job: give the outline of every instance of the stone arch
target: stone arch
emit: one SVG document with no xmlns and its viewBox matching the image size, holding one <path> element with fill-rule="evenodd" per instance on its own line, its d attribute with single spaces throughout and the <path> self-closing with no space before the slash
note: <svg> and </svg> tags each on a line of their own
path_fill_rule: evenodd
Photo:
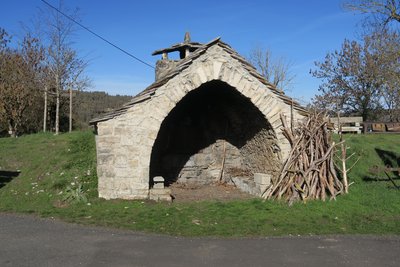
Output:
<svg viewBox="0 0 400 267">
<path fill-rule="evenodd" d="M 203 84 L 190 92 L 180 100 L 163 121 L 152 149 L 150 165 L 150 187 L 152 183 L 151 179 L 156 176 L 163 176 L 166 180 L 167 185 L 176 182 L 194 184 L 210 184 L 223 180 L 229 183 L 231 176 L 249 179 L 255 172 L 267 173 L 275 177 L 280 169 L 279 151 L 276 137 L 271 125 L 264 116 L 251 101 L 225 82 L 214 80 Z"/>
<path fill-rule="evenodd" d="M 147 112 L 151 113 L 151 119 L 153 120 L 151 133 L 149 135 L 149 150 L 153 147 L 157 134 L 161 127 L 163 121 L 179 101 L 188 93 L 199 88 L 201 85 L 214 80 L 222 81 L 236 90 L 249 100 L 264 116 L 267 121 L 271 124 L 273 131 L 278 141 L 278 145 L 281 159 L 285 159 L 289 152 L 291 146 L 280 130 L 282 126 L 280 119 L 281 112 L 286 115 L 290 115 L 290 107 L 281 100 L 265 85 L 251 75 L 244 69 L 240 63 L 228 56 L 222 58 L 223 49 L 219 47 L 213 47 L 209 49 L 211 54 L 216 53 L 218 60 L 211 58 L 207 60 L 198 59 L 199 64 L 191 66 L 169 82 L 157 90 L 153 98 L 148 104 L 146 108 Z M 149 166 L 150 162 L 150 157 L 146 157 L 146 161 L 142 166 Z M 150 156 L 150 151 L 145 155 Z M 221 58 L 226 60 L 221 62 Z"/>
<path fill-rule="evenodd" d="M 176 104 L 188 93 L 198 88 L 205 83 L 215 80 L 224 82 L 239 92 L 245 97 L 249 99 L 260 111 L 270 123 L 276 135 L 282 150 L 282 157 L 285 158 L 287 156 L 289 143 L 282 134 L 280 129 L 282 125 L 280 119 L 280 113 L 290 115 L 290 107 L 280 99 L 268 88 L 269 86 L 262 83 L 247 72 L 237 61 L 231 59 L 224 62 L 217 60 L 208 60 L 187 69 L 177 81 L 173 81 L 157 91 L 156 95 L 164 104 L 157 103 L 156 106 L 152 105 L 152 110 L 166 106 L 169 108 L 158 111 L 163 115 L 158 119 L 162 122 Z M 220 53 L 219 47 L 214 47 L 210 49 L 217 49 L 216 52 Z"/>
</svg>

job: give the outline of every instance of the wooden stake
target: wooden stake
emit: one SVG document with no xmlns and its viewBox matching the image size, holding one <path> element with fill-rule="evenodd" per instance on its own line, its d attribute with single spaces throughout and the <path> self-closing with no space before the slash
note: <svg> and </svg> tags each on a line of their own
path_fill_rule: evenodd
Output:
<svg viewBox="0 0 400 267">
<path fill-rule="evenodd" d="M 221 183 L 222 181 L 224 169 L 225 164 L 226 152 L 226 145 L 225 140 L 221 140 L 223 141 L 223 157 L 221 167 L 219 178 L 219 182 Z"/>
<path fill-rule="evenodd" d="M 43 125 L 43 132 L 46 132 L 47 128 L 47 96 L 48 98 L 47 93 L 47 86 L 45 86 L 44 93 L 44 108 Z"/>
<path fill-rule="evenodd" d="M 344 187 L 342 183 L 338 178 L 334 166 L 334 162 L 333 158 L 336 144 L 331 141 L 331 136 L 327 129 L 328 120 L 324 114 L 316 114 L 310 114 L 307 120 L 302 123 L 296 129 L 293 125 L 288 125 L 285 116 L 281 115 L 282 125 L 282 133 L 288 140 L 292 148 L 286 161 L 282 167 L 280 175 L 263 194 L 264 199 L 281 198 L 286 199 L 290 204 L 296 201 L 312 199 L 320 199 L 325 200 L 326 198 L 335 199 L 338 194 L 342 193 Z M 341 141 L 340 145 L 344 144 Z"/>
</svg>

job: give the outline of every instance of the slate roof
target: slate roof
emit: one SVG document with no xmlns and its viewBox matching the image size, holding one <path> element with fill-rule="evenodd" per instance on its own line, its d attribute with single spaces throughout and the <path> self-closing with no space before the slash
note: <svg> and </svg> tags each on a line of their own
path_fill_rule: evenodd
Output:
<svg viewBox="0 0 400 267">
<path fill-rule="evenodd" d="M 244 69 L 245 69 L 255 78 L 267 86 L 274 94 L 288 105 L 293 105 L 293 108 L 305 115 L 308 112 L 300 104 L 289 97 L 285 95 L 283 91 L 278 89 L 257 72 L 257 70 L 241 56 L 227 44 L 221 41 L 219 37 L 200 46 L 187 57 L 179 61 L 175 69 L 161 79 L 153 83 L 144 90 L 132 98 L 133 99 L 121 107 L 103 115 L 101 117 L 95 118 L 90 121 L 91 126 L 99 122 L 108 120 L 123 114 L 130 108 L 136 104 L 142 102 L 149 100 L 154 95 L 158 88 L 165 84 L 170 80 L 187 68 L 198 58 L 206 52 L 211 47 L 215 45 L 219 46 L 233 58 L 239 61 Z M 156 51 L 157 53 L 164 50 Z"/>
<path fill-rule="evenodd" d="M 166 48 L 154 51 L 152 54 L 153 55 L 157 55 L 165 53 L 168 53 L 176 51 L 181 51 L 186 49 L 187 47 L 191 53 L 192 52 L 193 52 L 199 48 L 202 47 L 203 44 L 195 42 L 192 42 L 188 43 L 180 43 L 173 45 L 169 48 Z"/>
</svg>

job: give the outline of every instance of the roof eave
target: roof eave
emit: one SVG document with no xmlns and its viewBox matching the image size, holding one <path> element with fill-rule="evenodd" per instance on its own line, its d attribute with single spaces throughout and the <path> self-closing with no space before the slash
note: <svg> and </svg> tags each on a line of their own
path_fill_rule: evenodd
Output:
<svg viewBox="0 0 400 267">
<path fill-rule="evenodd" d="M 190 52 L 194 51 L 202 46 L 204 44 L 198 43 L 179 43 L 167 48 L 157 50 L 152 53 L 153 56 L 156 55 L 178 51 L 180 51 L 184 49 L 189 48 Z"/>
</svg>

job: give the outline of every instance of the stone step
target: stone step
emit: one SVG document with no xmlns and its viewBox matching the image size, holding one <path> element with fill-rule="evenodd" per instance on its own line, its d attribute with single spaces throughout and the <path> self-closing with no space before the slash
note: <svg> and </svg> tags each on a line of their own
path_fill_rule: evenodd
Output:
<svg viewBox="0 0 400 267">
<path fill-rule="evenodd" d="M 149 198 L 150 200 L 159 201 L 163 201 L 172 202 L 171 189 L 169 188 L 151 188 L 149 192 Z"/>
</svg>

